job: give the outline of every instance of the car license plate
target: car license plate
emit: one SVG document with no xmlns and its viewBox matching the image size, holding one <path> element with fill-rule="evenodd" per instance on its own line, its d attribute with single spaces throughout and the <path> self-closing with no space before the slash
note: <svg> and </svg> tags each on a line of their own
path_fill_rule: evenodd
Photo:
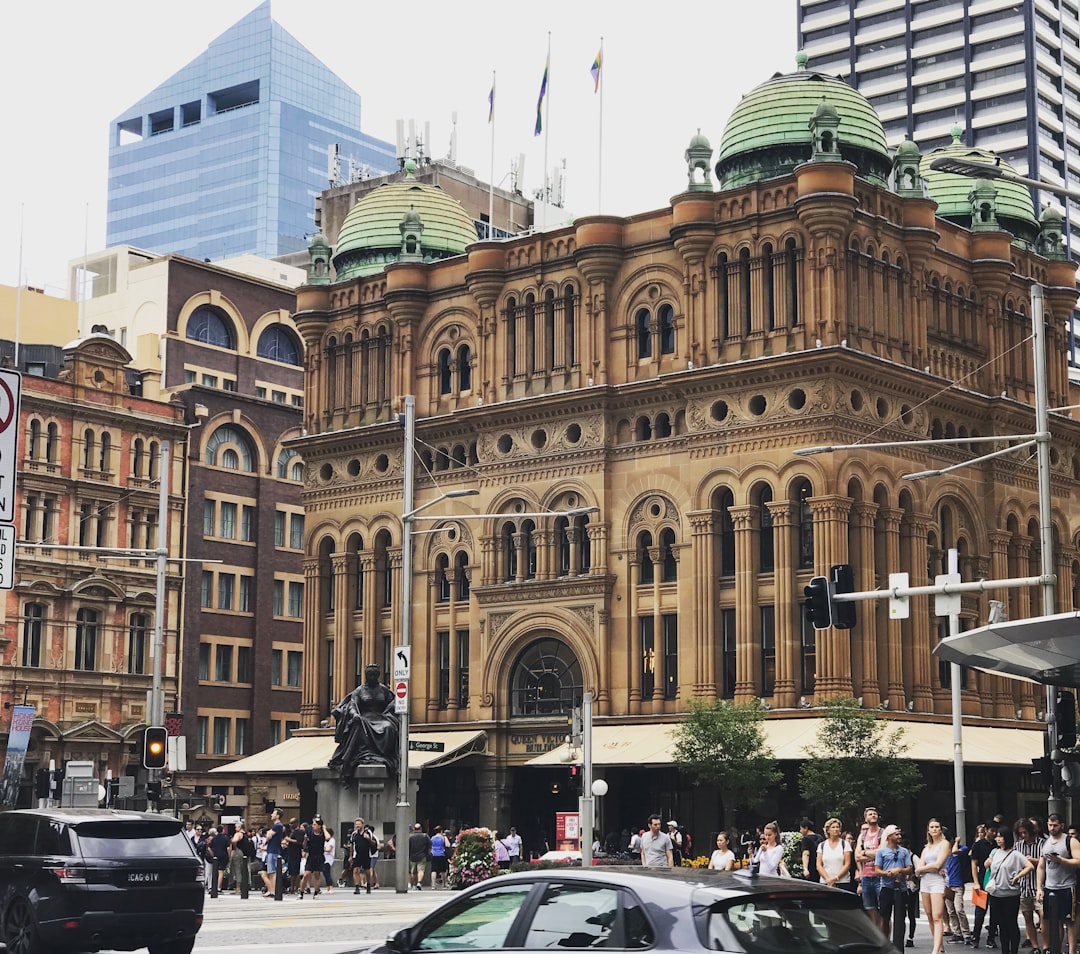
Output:
<svg viewBox="0 0 1080 954">
<path fill-rule="evenodd" d="M 128 872 L 127 879 L 127 883 L 159 883 L 162 875 L 158 872 Z"/>
</svg>

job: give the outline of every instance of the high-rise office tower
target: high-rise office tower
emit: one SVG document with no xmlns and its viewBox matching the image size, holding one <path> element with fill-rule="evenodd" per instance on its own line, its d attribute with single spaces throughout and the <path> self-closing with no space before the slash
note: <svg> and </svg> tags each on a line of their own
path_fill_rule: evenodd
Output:
<svg viewBox="0 0 1080 954">
<path fill-rule="evenodd" d="M 128 244 L 161 253 L 177 252 L 199 259 L 217 260 L 248 253 L 271 257 L 306 248 L 306 238 L 316 231 L 314 220 L 315 197 L 330 184 L 328 169 L 347 162 L 355 174 L 382 174 L 398 168 L 393 144 L 360 133 L 360 97 L 271 18 L 270 4 L 267 0 L 209 44 L 203 53 L 112 121 L 110 134 L 107 245 Z"/>
<path fill-rule="evenodd" d="M 870 100 L 881 118 L 890 147 L 909 137 L 924 150 L 950 142 L 956 126 L 965 144 L 993 150 L 1023 175 L 1080 191 L 1080 2 L 1076 0 L 798 0 L 798 36 L 813 71 L 844 77 Z M 1063 208 L 1066 218 L 1065 236 L 1074 253 L 1080 249 L 1080 202 L 1045 193 L 1035 195 L 1036 210 L 1049 201 Z M 1078 365 L 1075 317 L 1071 365 Z"/>
</svg>

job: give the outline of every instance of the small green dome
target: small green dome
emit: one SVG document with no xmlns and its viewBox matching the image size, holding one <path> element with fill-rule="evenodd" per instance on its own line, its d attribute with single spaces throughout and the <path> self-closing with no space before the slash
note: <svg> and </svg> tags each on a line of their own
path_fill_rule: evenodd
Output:
<svg viewBox="0 0 1080 954">
<path fill-rule="evenodd" d="M 1064 216 L 1059 210 L 1052 206 L 1047 206 L 1040 215 L 1040 223 L 1044 229 L 1048 227 L 1055 227 L 1060 229 L 1064 223 Z"/>
<path fill-rule="evenodd" d="M 911 140 L 905 139 L 898 145 L 895 156 L 899 159 L 914 159 L 920 157 L 920 151 L 918 146 Z"/>
<path fill-rule="evenodd" d="M 856 165 L 859 176 L 883 184 L 887 183 L 891 162 L 881 121 L 866 97 L 839 78 L 807 70 L 805 53 L 797 59 L 799 67 L 794 73 L 777 74 L 745 95 L 730 116 L 724 129 L 715 170 L 723 188 L 730 188 L 765 179 L 790 174 L 796 166 L 811 159 L 812 133 L 808 124 L 826 99 L 825 109 L 839 117 L 838 140 L 840 157 Z"/>
<path fill-rule="evenodd" d="M 701 134 L 700 129 L 691 139 L 688 148 L 690 150 L 694 150 L 699 148 L 704 149 L 711 150 L 711 146 L 707 137 Z"/>
<path fill-rule="evenodd" d="M 952 129 L 953 141 L 946 146 L 937 148 L 923 155 L 920 164 L 920 172 L 927 185 L 929 197 L 938 203 L 937 216 L 970 228 L 972 211 L 970 197 L 977 181 L 970 177 L 931 169 L 931 162 L 942 157 L 956 157 L 998 166 L 1002 169 L 1015 174 L 1015 170 L 1010 164 L 990 150 L 965 145 L 961 140 L 963 130 L 958 125 Z M 996 218 L 1002 227 L 1023 241 L 1034 242 L 1039 228 L 1031 196 L 1026 186 L 1004 179 L 994 179 L 992 183 L 996 192 L 995 207 Z"/>
<path fill-rule="evenodd" d="M 437 186 L 420 182 L 413 176 L 413 166 L 407 164 L 404 178 L 381 185 L 362 197 L 344 218 L 333 260 L 338 281 L 377 273 L 399 259 L 402 242 L 401 224 L 419 217 L 423 224 L 423 260 L 435 260 L 463 254 L 467 246 L 479 240 L 475 223 L 460 203 Z"/>
</svg>

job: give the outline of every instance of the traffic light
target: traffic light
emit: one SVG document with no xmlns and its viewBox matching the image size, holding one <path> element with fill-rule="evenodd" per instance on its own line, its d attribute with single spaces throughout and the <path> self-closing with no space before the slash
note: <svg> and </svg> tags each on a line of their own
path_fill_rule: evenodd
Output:
<svg viewBox="0 0 1080 954">
<path fill-rule="evenodd" d="M 816 630 L 829 628 L 832 624 L 832 610 L 830 581 L 825 576 L 815 576 L 810 581 L 809 585 L 804 588 L 806 617 Z"/>
<path fill-rule="evenodd" d="M 1056 731 L 1057 749 L 1073 749 L 1077 743 L 1076 712 L 1075 697 L 1073 693 L 1065 691 L 1058 691 L 1056 698 Z"/>
<path fill-rule="evenodd" d="M 1036 776 L 1041 782 L 1044 788 L 1048 789 L 1052 787 L 1054 781 L 1052 760 L 1046 756 L 1031 759 L 1033 766 L 1032 775 Z"/>
<path fill-rule="evenodd" d="M 165 768 L 167 760 L 167 732 L 164 727 L 150 726 L 145 730 L 143 745 L 143 766 L 148 769 L 160 769 Z"/>
<path fill-rule="evenodd" d="M 833 585 L 832 594 L 846 594 L 855 592 L 855 585 L 853 569 L 849 564 L 831 566 L 830 574 Z M 856 622 L 856 604 L 852 602 L 831 602 L 833 627 L 846 630 L 854 627 Z"/>
<path fill-rule="evenodd" d="M 162 782 L 159 780 L 152 780 L 147 782 L 146 791 L 147 801 L 156 803 L 160 802 L 162 795 Z"/>
<path fill-rule="evenodd" d="M 577 763 L 569 765 L 569 787 L 571 792 L 578 795 L 582 794 L 583 788 L 583 766 Z"/>
</svg>

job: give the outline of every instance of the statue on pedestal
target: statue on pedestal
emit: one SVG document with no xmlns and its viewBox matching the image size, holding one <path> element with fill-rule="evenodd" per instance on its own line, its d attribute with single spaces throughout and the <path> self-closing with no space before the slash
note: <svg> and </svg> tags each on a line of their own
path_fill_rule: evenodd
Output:
<svg viewBox="0 0 1080 954">
<path fill-rule="evenodd" d="M 373 664 L 366 667 L 364 681 L 331 711 L 336 720 L 335 740 L 338 744 L 327 766 L 340 772 L 343 784 L 351 781 L 355 768 L 364 764 L 384 765 L 391 776 L 397 775 L 400 751 L 400 725 L 398 716 L 394 711 L 395 697 L 391 690 L 379 682 L 380 668 Z"/>
</svg>

